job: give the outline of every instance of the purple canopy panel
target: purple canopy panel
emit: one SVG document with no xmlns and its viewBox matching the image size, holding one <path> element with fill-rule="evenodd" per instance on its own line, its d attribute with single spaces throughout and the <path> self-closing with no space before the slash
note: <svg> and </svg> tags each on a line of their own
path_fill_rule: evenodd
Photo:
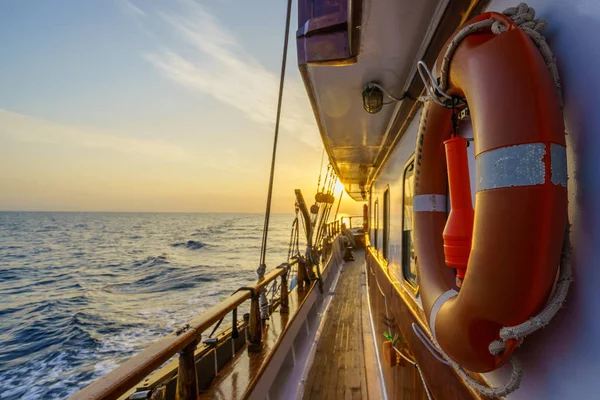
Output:
<svg viewBox="0 0 600 400">
<path fill-rule="evenodd" d="M 303 66 L 309 64 L 354 64 L 359 51 L 360 28 L 361 22 L 362 0 L 299 0 L 299 8 L 298 12 L 299 26 L 297 37 L 298 65 Z"/>
</svg>

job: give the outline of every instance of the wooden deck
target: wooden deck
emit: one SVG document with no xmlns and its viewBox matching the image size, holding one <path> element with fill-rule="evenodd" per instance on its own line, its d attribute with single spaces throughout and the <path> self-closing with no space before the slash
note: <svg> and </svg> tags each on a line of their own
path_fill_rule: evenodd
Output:
<svg viewBox="0 0 600 400">
<path fill-rule="evenodd" d="M 289 322 L 290 316 L 296 313 L 307 293 L 294 291 L 289 300 L 290 314 L 281 314 L 279 309 L 272 314 L 263 332 L 263 347 L 261 351 L 257 352 L 249 352 L 245 349 L 237 353 L 231 362 L 226 365 L 219 373 L 207 389 L 201 391 L 200 395 L 200 399 L 236 400 L 246 398 L 253 385 L 258 378 L 262 367 L 276 347 L 279 339 Z"/>
<path fill-rule="evenodd" d="M 363 312 L 368 312 L 368 306 L 364 297 L 365 287 L 364 267 L 365 261 L 364 250 L 356 250 L 355 255 L 355 261 L 345 263 L 324 321 L 322 331 L 317 346 L 315 357 L 305 384 L 304 399 L 368 399 L 367 376 L 363 338 L 363 325 Z"/>
</svg>

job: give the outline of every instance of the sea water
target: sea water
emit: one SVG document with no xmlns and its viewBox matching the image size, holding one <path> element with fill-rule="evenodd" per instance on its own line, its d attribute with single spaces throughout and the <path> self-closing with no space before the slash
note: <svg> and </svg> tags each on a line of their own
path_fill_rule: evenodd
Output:
<svg viewBox="0 0 600 400">
<path fill-rule="evenodd" d="M 149 344 L 228 296 L 236 289 L 255 281 L 262 235 L 263 214 L 84 213 L 2 212 L 0 216 L 0 399 L 63 399 L 113 369 Z M 272 215 L 267 261 L 269 270 L 287 260 L 292 215 Z"/>
</svg>

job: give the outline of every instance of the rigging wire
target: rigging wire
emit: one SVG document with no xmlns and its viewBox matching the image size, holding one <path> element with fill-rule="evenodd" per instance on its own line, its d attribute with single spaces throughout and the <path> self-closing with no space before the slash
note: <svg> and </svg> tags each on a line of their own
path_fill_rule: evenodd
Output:
<svg viewBox="0 0 600 400">
<path fill-rule="evenodd" d="M 345 190 L 342 189 L 336 210 L 336 212 L 333 219 L 334 222 L 337 218 L 338 213 L 342 199 L 343 195 L 345 191 Z"/>
<path fill-rule="evenodd" d="M 325 152 L 325 148 L 323 148 L 322 153 L 321 161 L 320 165 L 318 181 L 317 186 L 317 193 L 319 190 L 320 185 L 323 169 L 323 165 Z"/>
<path fill-rule="evenodd" d="M 291 16 L 292 0 L 288 0 L 287 6 L 285 32 L 284 43 L 281 67 L 277 111 L 274 136 L 272 157 L 269 183 L 264 224 L 260 257 L 260 267 L 266 264 L 267 242 L 270 218 L 272 197 L 275 166 L 281 113 L 283 92 L 286 68 L 289 39 Z"/>
</svg>

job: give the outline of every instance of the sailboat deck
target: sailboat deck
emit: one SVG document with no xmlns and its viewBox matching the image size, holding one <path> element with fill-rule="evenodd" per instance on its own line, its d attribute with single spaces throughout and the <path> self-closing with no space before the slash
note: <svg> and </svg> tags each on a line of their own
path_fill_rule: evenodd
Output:
<svg viewBox="0 0 600 400">
<path fill-rule="evenodd" d="M 368 335 L 369 330 L 364 320 L 364 316 L 368 311 L 364 276 L 365 264 L 364 250 L 355 250 L 355 261 L 345 262 L 336 287 L 334 291 L 332 301 L 325 316 L 313 363 L 305 383 L 304 399 L 364 399 L 369 397 L 367 385 L 367 374 L 369 374 L 369 384 L 371 386 L 372 368 L 367 369 L 365 359 L 374 365 L 374 360 L 369 360 L 370 349 L 368 344 L 373 342 L 363 341 L 363 331 Z"/>
<path fill-rule="evenodd" d="M 249 352 L 245 350 L 237 353 L 231 362 L 226 365 L 218 374 L 207 389 L 201 391 L 199 399 L 221 399 L 233 400 L 246 398 L 255 381 L 259 378 L 263 365 L 269 361 L 269 355 L 277 348 L 279 339 L 290 322 L 290 316 L 295 314 L 306 296 L 306 292 L 302 292 L 294 291 L 289 300 L 290 314 L 281 314 L 279 309 L 272 314 L 266 327 L 263 333 L 263 346 L 260 352 Z"/>
</svg>

